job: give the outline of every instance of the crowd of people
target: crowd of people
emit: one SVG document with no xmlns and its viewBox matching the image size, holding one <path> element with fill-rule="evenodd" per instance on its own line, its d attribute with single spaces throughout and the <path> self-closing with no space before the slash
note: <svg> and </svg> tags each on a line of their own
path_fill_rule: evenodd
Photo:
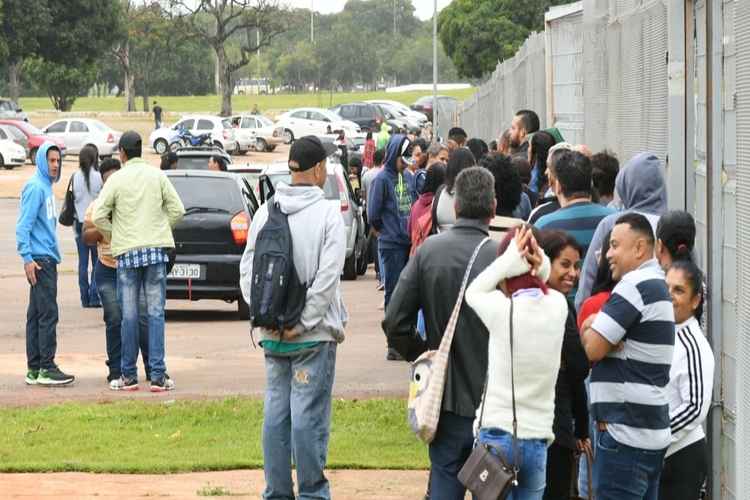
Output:
<svg viewBox="0 0 750 500">
<path fill-rule="evenodd" d="M 513 499 L 568 499 L 573 489 L 583 498 L 697 500 L 708 471 L 703 425 L 712 399 L 714 357 L 701 325 L 705 291 L 702 272 L 694 261 L 695 223 L 688 212 L 668 211 L 663 162 L 649 152 L 637 154 L 623 165 L 607 150 L 595 154 L 585 145 L 567 143 L 557 129 L 541 130 L 537 113 L 523 109 L 514 116 L 511 127 L 489 144 L 455 127 L 444 141 L 429 142 L 414 132 L 368 134 L 361 161 L 354 160 L 347 166 L 366 206 L 370 250 L 383 300 L 387 360 L 410 360 L 439 347 L 466 274 L 469 278 L 450 347 L 438 428 L 428 447 L 431 466 L 426 498 L 460 500 L 467 492 L 458 475 L 475 446 L 486 446 L 514 469 Z M 290 184 L 282 183 L 253 217 L 240 267 L 240 286 L 251 311 L 253 333 L 263 349 L 267 376 L 264 410 L 263 443 L 266 498 L 295 498 L 291 466 L 296 465 L 298 498 L 331 498 L 325 474 L 337 347 L 343 340 L 348 317 L 340 287 L 347 240 L 339 210 L 325 200 L 326 162 L 337 147 L 311 135 L 295 140 L 289 152 Z M 171 229 L 185 213 L 183 205 L 164 173 L 141 160 L 141 136 L 129 131 L 120 138 L 119 160 L 106 160 L 95 170 L 95 158 L 82 151 L 73 181 L 81 304 L 104 309 L 110 388 L 117 390 L 138 389 L 136 362 L 140 349 L 152 392 L 175 388 L 164 363 L 164 310 L 167 267 L 174 244 Z M 51 187 L 60 177 L 60 150 L 48 143 L 37 152 L 37 175 L 24 186 L 16 234 L 30 288 L 27 328 L 27 384 L 62 385 L 75 380 L 55 365 L 56 267 L 61 260 L 55 234 L 56 210 Z M 286 244 L 269 249 L 267 227 L 274 228 Z M 222 170 L 219 156 L 211 159 L 212 168 Z"/>
</svg>

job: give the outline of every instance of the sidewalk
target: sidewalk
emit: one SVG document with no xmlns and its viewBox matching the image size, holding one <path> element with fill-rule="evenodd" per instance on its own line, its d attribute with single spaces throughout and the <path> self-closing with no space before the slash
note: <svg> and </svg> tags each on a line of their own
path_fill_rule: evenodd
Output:
<svg viewBox="0 0 750 500">
<path fill-rule="evenodd" d="M 0 474 L 0 496 L 4 499 L 51 499 L 62 500 L 85 499 L 128 499 L 152 497 L 182 499 L 204 498 L 208 496 L 223 496 L 234 499 L 258 499 L 264 487 L 263 470 L 239 470 L 165 475 L 129 475 L 70 473 L 30 474 Z M 412 500 L 422 498 L 426 489 L 427 471 L 362 471 L 338 470 L 328 472 L 327 476 L 332 486 L 332 497 L 338 500 Z"/>
</svg>

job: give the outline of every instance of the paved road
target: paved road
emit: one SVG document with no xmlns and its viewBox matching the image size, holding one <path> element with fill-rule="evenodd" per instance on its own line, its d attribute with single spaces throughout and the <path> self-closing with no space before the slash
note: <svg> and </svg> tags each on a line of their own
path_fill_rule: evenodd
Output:
<svg viewBox="0 0 750 500">
<path fill-rule="evenodd" d="M 76 276 L 77 257 L 71 228 L 60 227 L 58 232 L 64 262 L 59 266 L 58 300 L 60 315 L 57 362 L 63 369 L 76 375 L 78 379 L 74 386 L 54 389 L 25 386 L 23 382 L 25 371 L 25 314 L 28 297 L 28 289 L 20 259 L 15 252 L 15 222 L 17 215 L 18 199 L 0 199 L 0 298 L 0 405 L 41 404 L 74 400 L 103 400 L 166 397 L 142 390 L 132 394 L 113 393 L 106 388 L 104 326 L 100 309 L 81 309 Z M 236 320 L 236 305 L 215 301 L 167 301 L 167 362 L 169 373 L 176 380 L 177 388 L 168 398 L 218 397 L 230 395 L 260 395 L 264 387 L 264 367 L 261 349 L 254 349 L 250 343 L 247 322 Z M 377 309 L 383 296 L 375 290 L 374 274 L 370 272 L 355 282 L 344 282 L 344 296 L 350 315 L 346 341 L 339 346 L 334 392 L 337 397 L 374 397 L 407 395 L 408 364 L 386 361 L 384 337 L 379 327 L 383 312 Z M 141 366 L 140 379 L 146 380 Z"/>
</svg>

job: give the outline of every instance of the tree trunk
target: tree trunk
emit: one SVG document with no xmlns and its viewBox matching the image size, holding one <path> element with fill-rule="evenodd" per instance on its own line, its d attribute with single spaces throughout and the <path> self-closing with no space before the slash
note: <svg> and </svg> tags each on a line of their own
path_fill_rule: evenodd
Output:
<svg viewBox="0 0 750 500">
<path fill-rule="evenodd" d="M 218 92 L 221 97 L 221 116 L 230 116 L 232 113 L 232 105 L 231 101 L 232 95 L 232 90 L 231 73 L 228 67 L 228 63 L 225 50 L 223 45 L 219 45 L 214 47 L 217 58 L 217 68 L 219 75 L 219 81 Z"/>
<path fill-rule="evenodd" d="M 148 86 L 146 82 L 144 80 L 143 85 L 143 92 L 142 96 L 143 102 L 143 111 L 145 112 L 149 112 L 149 95 Z"/>
<path fill-rule="evenodd" d="M 20 78 L 21 66 L 22 62 L 20 61 L 15 63 L 9 64 L 8 68 L 9 76 L 9 92 L 11 100 L 18 106 L 20 95 Z"/>
<path fill-rule="evenodd" d="M 127 111 L 130 112 L 136 111 L 135 98 L 135 76 L 129 67 L 125 69 L 124 88 L 124 92 L 126 96 L 127 107 Z"/>
</svg>

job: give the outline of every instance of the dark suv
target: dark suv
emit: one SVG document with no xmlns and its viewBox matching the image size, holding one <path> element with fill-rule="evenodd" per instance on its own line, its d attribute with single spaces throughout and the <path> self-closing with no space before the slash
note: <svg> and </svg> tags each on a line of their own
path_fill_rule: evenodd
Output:
<svg viewBox="0 0 750 500">
<path fill-rule="evenodd" d="M 239 282 L 239 264 L 244 251 L 251 221 L 259 205 L 252 189 L 245 180 L 235 174 L 224 172 L 185 170 L 174 170 L 165 172 L 180 196 L 186 211 L 185 215 L 173 230 L 176 248 L 176 262 L 167 279 L 167 298 L 188 300 L 215 299 L 229 302 L 237 301 L 240 319 L 249 319 L 249 307 L 243 300 Z"/>
<path fill-rule="evenodd" d="M 374 104 L 366 103 L 351 103 L 347 104 L 341 104 L 330 109 L 344 119 L 354 122 L 365 132 L 368 130 L 375 131 L 379 130 L 381 124 L 387 120 L 380 107 Z"/>
<path fill-rule="evenodd" d="M 178 149 L 176 153 L 178 158 L 177 165 L 177 169 L 182 170 L 208 170 L 208 161 L 211 156 L 216 155 L 222 157 L 228 165 L 232 163 L 231 156 L 222 149 L 215 146 L 199 146 L 197 147 L 188 147 Z"/>
</svg>

